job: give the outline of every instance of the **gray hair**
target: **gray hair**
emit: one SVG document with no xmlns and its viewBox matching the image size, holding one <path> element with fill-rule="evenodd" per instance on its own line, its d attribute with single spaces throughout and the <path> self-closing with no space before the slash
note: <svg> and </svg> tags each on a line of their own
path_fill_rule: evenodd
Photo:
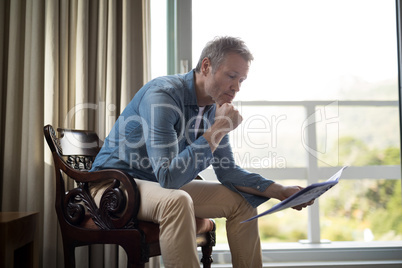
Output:
<svg viewBox="0 0 402 268">
<path fill-rule="evenodd" d="M 242 56 L 245 60 L 249 62 L 253 60 L 254 58 L 248 48 L 242 40 L 238 38 L 232 37 L 216 37 L 211 41 L 207 43 L 202 52 L 199 60 L 195 69 L 198 74 L 201 70 L 202 62 L 204 58 L 208 58 L 210 60 L 213 74 L 217 70 L 225 58 L 227 54 L 232 53 L 236 53 Z"/>
</svg>

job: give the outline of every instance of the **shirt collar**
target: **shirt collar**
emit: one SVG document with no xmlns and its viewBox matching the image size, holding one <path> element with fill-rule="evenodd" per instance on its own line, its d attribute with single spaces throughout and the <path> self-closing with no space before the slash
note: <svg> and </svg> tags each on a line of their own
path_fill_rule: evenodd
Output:
<svg viewBox="0 0 402 268">
<path fill-rule="evenodd" d="M 191 70 L 191 71 L 185 74 L 184 77 L 184 82 L 186 89 L 184 92 L 184 104 L 187 105 L 197 105 L 197 102 L 195 90 L 195 85 L 194 80 L 195 70 Z"/>
</svg>

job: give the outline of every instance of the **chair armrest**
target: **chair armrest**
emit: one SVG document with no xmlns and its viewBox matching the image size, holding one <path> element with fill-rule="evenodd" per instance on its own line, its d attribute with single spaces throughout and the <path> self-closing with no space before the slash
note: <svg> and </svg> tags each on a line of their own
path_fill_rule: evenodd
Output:
<svg viewBox="0 0 402 268">
<path fill-rule="evenodd" d="M 89 148 L 80 148 L 78 145 L 78 151 L 70 149 L 77 147 L 75 143 L 71 143 L 71 141 L 76 141 L 80 144 L 96 140 L 95 145 L 99 145 L 98 136 L 92 132 L 88 132 L 67 130 L 60 131 L 61 136 L 72 135 L 78 135 L 66 140 L 63 138 L 57 138 L 55 131 L 51 125 L 44 126 L 44 135 L 47 142 L 52 153 L 56 174 L 56 209 L 60 222 L 66 221 L 70 224 L 77 226 L 83 226 L 88 219 L 89 215 L 97 226 L 102 229 L 131 228 L 136 225 L 138 211 L 140 203 L 140 198 L 138 188 L 133 178 L 129 175 L 119 170 L 112 169 L 94 172 L 76 170 L 73 165 L 66 163 L 62 156 L 70 156 L 65 153 L 89 153 L 86 156 L 94 157 L 95 150 L 83 150 Z M 107 188 L 102 195 L 99 208 L 91 194 L 90 185 L 103 182 L 110 182 Z M 65 185 L 72 185 L 65 182 L 68 178 L 73 179 L 78 185 L 73 189 L 66 191 Z"/>
<path fill-rule="evenodd" d="M 126 173 L 116 169 L 110 169 L 92 172 L 75 170 L 64 162 L 60 155 L 54 158 L 57 166 L 69 177 L 77 182 L 78 186 L 66 193 L 65 202 L 66 211 L 68 211 L 68 206 L 74 206 L 75 201 L 77 196 L 81 199 L 96 225 L 102 229 L 110 229 L 133 228 L 136 223 L 136 219 L 140 204 L 140 196 L 139 191 L 134 179 Z M 99 207 L 96 204 L 91 192 L 90 185 L 106 181 L 111 182 L 101 196 Z M 52 153 L 57 154 L 57 152 Z"/>
</svg>

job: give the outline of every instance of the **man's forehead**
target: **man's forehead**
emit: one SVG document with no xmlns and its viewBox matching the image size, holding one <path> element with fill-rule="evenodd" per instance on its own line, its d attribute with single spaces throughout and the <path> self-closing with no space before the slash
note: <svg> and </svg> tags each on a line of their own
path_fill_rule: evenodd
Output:
<svg viewBox="0 0 402 268">
<path fill-rule="evenodd" d="M 244 71 L 248 70 L 249 67 L 251 62 L 246 60 L 242 55 L 235 53 L 228 53 L 224 58 L 219 67 L 217 68 L 219 69 L 223 68 L 228 69 L 232 69 L 237 70 L 237 72 L 242 70 Z"/>
</svg>

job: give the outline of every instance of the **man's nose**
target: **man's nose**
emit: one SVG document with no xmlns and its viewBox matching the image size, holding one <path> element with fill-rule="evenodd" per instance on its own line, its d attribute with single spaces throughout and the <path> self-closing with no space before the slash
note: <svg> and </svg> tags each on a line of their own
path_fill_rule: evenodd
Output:
<svg viewBox="0 0 402 268">
<path fill-rule="evenodd" d="M 241 84 L 238 82 L 234 82 L 234 84 L 232 86 L 232 90 L 236 92 L 236 93 L 240 91 Z"/>
</svg>

